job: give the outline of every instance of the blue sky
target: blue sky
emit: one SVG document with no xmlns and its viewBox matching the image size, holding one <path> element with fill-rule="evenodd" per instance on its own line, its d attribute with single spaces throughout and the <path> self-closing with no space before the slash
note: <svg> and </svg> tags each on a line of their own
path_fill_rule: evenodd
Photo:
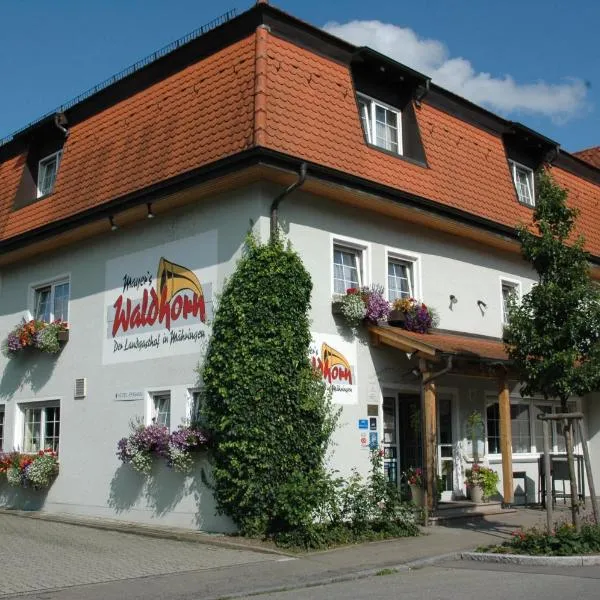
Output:
<svg viewBox="0 0 600 600">
<path fill-rule="evenodd" d="M 355 42 L 373 46 L 432 77 L 434 81 L 508 118 L 518 121 L 561 143 L 566 150 L 573 151 L 600 144 L 600 55 L 596 39 L 600 15 L 600 3 L 595 0 L 505 0 L 501 4 L 483 0 L 357 1 L 280 0 L 273 4 L 315 25 L 327 28 Z M 241 12 L 251 5 L 251 0 L 226 0 L 222 3 L 193 0 L 0 0 L 0 138 L 19 128 L 146 55 L 233 7 Z"/>
</svg>

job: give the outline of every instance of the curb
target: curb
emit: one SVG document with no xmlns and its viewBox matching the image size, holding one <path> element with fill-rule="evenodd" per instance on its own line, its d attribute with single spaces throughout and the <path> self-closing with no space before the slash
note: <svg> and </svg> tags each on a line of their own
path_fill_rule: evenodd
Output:
<svg viewBox="0 0 600 600">
<path fill-rule="evenodd" d="M 600 565 L 600 555 L 558 556 L 534 556 L 510 554 L 480 553 L 474 552 L 463 552 L 458 554 L 462 560 L 469 560 L 479 562 L 485 562 L 499 564 L 511 564 L 535 566 L 564 566 L 569 567 L 596 566 Z"/>
<path fill-rule="evenodd" d="M 204 532 L 188 531 L 183 529 L 155 527 L 136 523 L 74 517 L 67 515 L 22 511 L 0 508 L 0 515 L 4 515 L 65 524 L 94 529 L 148 537 L 215 546 L 233 550 L 241 550 L 285 557 L 299 557 L 297 555 L 273 549 L 255 545 L 235 542 L 228 540 L 224 534 L 216 534 L 212 535 Z"/>
</svg>

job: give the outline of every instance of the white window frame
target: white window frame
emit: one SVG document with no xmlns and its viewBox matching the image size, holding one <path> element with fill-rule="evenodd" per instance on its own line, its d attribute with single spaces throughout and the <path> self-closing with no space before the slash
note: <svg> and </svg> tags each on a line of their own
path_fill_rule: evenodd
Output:
<svg viewBox="0 0 600 600">
<path fill-rule="evenodd" d="M 20 449 L 23 453 L 32 454 L 37 452 L 37 450 L 27 450 L 25 446 L 25 429 L 26 423 L 25 416 L 27 409 L 37 409 L 42 411 L 40 425 L 40 449 L 44 449 L 47 447 L 46 440 L 46 428 L 47 416 L 46 409 L 51 408 L 59 408 L 59 428 L 58 453 L 60 453 L 60 443 L 62 436 L 62 399 L 54 397 L 52 398 L 36 399 L 35 401 L 28 401 L 18 402 L 17 421 L 15 429 L 15 440 L 14 447 Z"/>
<path fill-rule="evenodd" d="M 52 193 L 54 189 L 59 168 L 62 156 L 62 149 L 46 156 L 39 160 L 38 164 L 37 181 L 37 198 L 43 197 Z M 53 160 L 56 159 L 56 164 L 54 176 L 54 181 L 52 187 L 49 191 L 42 192 L 41 188 L 42 180 L 42 169 L 45 168 L 45 164 Z"/>
<path fill-rule="evenodd" d="M 346 249 L 351 252 L 356 253 L 359 264 L 359 287 L 368 286 L 371 282 L 371 247 L 370 243 L 354 238 L 338 235 L 330 235 L 330 260 L 329 264 L 331 293 L 332 296 L 341 295 L 335 292 L 334 276 L 334 250 L 337 246 L 342 249 Z"/>
<path fill-rule="evenodd" d="M 156 403 L 156 398 L 168 395 L 169 399 L 169 416 L 167 428 L 171 431 L 173 418 L 173 390 L 164 387 L 154 389 L 147 392 L 146 424 L 149 425 L 157 421 L 158 415 Z"/>
<path fill-rule="evenodd" d="M 531 168 L 523 164 L 513 160 L 509 160 L 509 164 L 511 169 L 511 174 L 517 195 L 518 201 L 522 204 L 529 207 L 535 207 L 536 202 L 535 189 L 535 183 L 534 170 Z M 519 187 L 517 179 L 517 168 L 527 172 L 530 187 L 531 197 L 530 201 L 522 197 L 519 192 Z"/>
<path fill-rule="evenodd" d="M 422 286 L 421 263 L 421 255 L 404 250 L 390 247 L 385 247 L 385 282 L 384 286 L 386 299 L 391 302 L 388 275 L 388 270 L 389 262 L 394 261 L 408 263 L 412 272 L 412 297 L 419 301 L 422 299 Z"/>
<path fill-rule="evenodd" d="M 537 461 L 539 457 L 543 452 L 543 448 L 537 448 L 536 441 L 536 434 L 534 409 L 535 405 L 543 405 L 552 407 L 552 415 L 560 412 L 560 401 L 546 400 L 538 397 L 530 398 L 522 398 L 510 396 L 510 405 L 523 404 L 527 404 L 529 408 L 530 448 L 529 452 L 521 453 L 512 451 L 513 460 L 533 460 Z M 491 461 L 497 461 L 501 459 L 501 453 L 490 453 L 488 441 L 488 426 L 487 411 L 488 407 L 499 402 L 498 397 L 491 394 L 486 395 L 484 414 L 484 449 L 486 457 Z M 562 453 L 558 448 L 558 437 L 557 424 L 553 423 L 551 430 L 552 438 L 551 453 Z M 580 410 L 580 398 L 573 398 L 568 401 L 576 403 L 576 410 Z M 574 446 L 574 452 L 581 454 L 581 445 L 579 443 Z"/>
<path fill-rule="evenodd" d="M 519 280 L 503 276 L 500 276 L 500 304 L 501 324 L 504 325 L 507 323 L 507 316 L 504 309 L 504 300 L 503 289 L 505 285 L 513 288 L 516 292 L 517 298 L 517 302 L 521 303 L 520 302 L 522 297 L 522 286 Z"/>
<path fill-rule="evenodd" d="M 193 412 L 195 402 L 194 397 L 196 394 L 200 394 L 202 390 L 200 387 L 188 387 L 187 392 L 186 417 L 187 422 L 191 424 L 192 420 L 192 410 Z"/>
<path fill-rule="evenodd" d="M 49 322 L 55 321 L 54 306 L 54 301 L 55 287 L 67 283 L 69 284 L 69 298 L 67 304 L 67 313 L 65 321 L 69 321 L 70 317 L 71 283 L 70 274 L 64 274 L 55 278 L 30 284 L 29 289 L 29 310 L 30 318 L 32 319 L 36 318 L 36 301 L 37 293 L 44 288 L 51 287 L 50 306 L 50 317 Z"/>
<path fill-rule="evenodd" d="M 377 106 L 396 114 L 397 128 L 397 135 L 398 155 L 403 155 L 402 130 L 402 112 L 396 107 L 390 105 L 379 100 L 362 93 L 357 93 L 357 106 L 359 113 L 359 119 L 364 132 L 365 138 L 369 144 L 382 149 L 393 154 L 397 153 L 377 144 L 375 132 L 376 114 L 375 110 Z M 368 107 L 367 129 L 364 131 L 360 102 L 366 103 Z"/>
</svg>

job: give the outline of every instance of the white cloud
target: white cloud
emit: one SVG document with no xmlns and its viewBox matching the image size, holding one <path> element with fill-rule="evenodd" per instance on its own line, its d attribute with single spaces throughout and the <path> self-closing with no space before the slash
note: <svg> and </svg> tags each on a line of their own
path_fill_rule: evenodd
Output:
<svg viewBox="0 0 600 600">
<path fill-rule="evenodd" d="M 343 24 L 331 22 L 325 25 L 325 30 L 358 46 L 368 46 L 432 78 L 433 82 L 465 98 L 503 114 L 522 112 L 546 116 L 557 122 L 562 123 L 587 109 L 587 85 L 581 79 L 568 78 L 559 83 L 548 83 L 541 81 L 526 83 L 518 83 L 509 75 L 494 77 L 490 73 L 476 72 L 469 60 L 462 58 L 451 58 L 445 45 L 439 41 L 419 38 L 411 29 L 377 21 L 353 21 Z"/>
</svg>

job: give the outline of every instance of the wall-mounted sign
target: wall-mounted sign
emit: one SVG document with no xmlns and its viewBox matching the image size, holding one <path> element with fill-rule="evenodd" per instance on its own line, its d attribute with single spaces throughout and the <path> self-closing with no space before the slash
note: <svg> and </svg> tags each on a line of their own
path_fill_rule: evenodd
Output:
<svg viewBox="0 0 600 600">
<path fill-rule="evenodd" d="M 365 431 L 361 431 L 360 434 L 360 445 L 361 449 L 368 449 L 369 447 L 368 433 Z"/>
<path fill-rule="evenodd" d="M 332 402 L 339 404 L 354 404 L 358 403 L 356 363 L 357 359 L 356 344 L 345 341 L 341 336 L 322 334 L 313 332 L 309 351 L 312 364 L 322 375 L 325 382 L 332 393 Z"/>
<path fill-rule="evenodd" d="M 144 392 L 140 390 L 134 391 L 124 391 L 115 393 L 115 401 L 135 401 L 144 399 Z"/>
<path fill-rule="evenodd" d="M 217 276 L 217 231 L 212 231 L 120 257 L 106 262 L 105 329 L 103 352 L 103 364 L 120 363 L 200 352 L 200 344 L 208 335 L 207 323 L 212 316 L 212 286 Z"/>
<path fill-rule="evenodd" d="M 359 419 L 358 422 L 358 428 L 361 429 L 368 429 L 369 427 L 369 423 L 367 419 Z"/>
<path fill-rule="evenodd" d="M 377 418 L 375 417 L 370 417 L 369 422 L 369 429 L 372 430 L 377 430 Z"/>
</svg>

